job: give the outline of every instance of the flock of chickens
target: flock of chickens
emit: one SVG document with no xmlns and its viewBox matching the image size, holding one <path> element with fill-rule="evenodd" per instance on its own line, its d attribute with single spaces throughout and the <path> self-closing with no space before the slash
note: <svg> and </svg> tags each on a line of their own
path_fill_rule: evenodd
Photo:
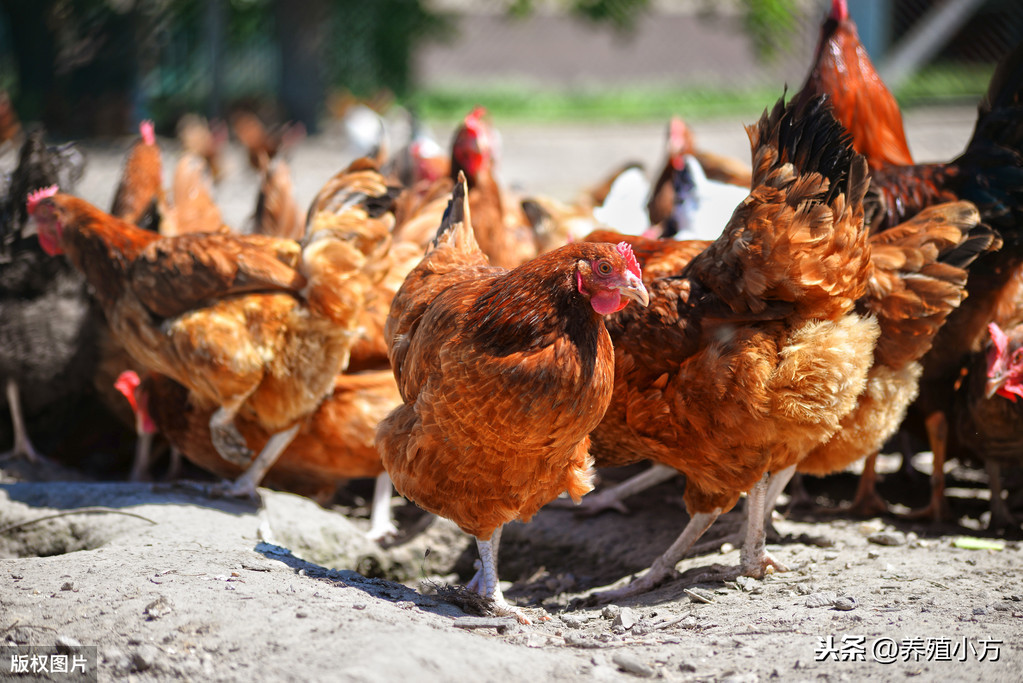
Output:
<svg viewBox="0 0 1023 683">
<path fill-rule="evenodd" d="M 529 619 L 501 596 L 496 562 L 503 524 L 529 518 L 564 492 L 590 510 L 618 504 L 619 497 L 681 471 L 690 520 L 675 543 L 640 578 L 597 596 L 607 600 L 647 591 L 672 575 L 675 565 L 722 513 L 748 494 L 740 565 L 721 577 L 785 569 L 764 547 L 775 501 L 795 472 L 825 475 L 867 458 L 856 506 L 862 512 L 883 505 L 873 488 L 873 458 L 898 428 L 923 430 L 934 456 L 931 518 L 944 514 L 943 459 L 981 457 L 990 475 L 992 526 L 1015 526 L 1001 490 L 1000 469 L 1023 455 L 1023 296 L 1023 45 L 1003 59 L 979 108 L 976 130 L 964 154 L 948 163 L 913 165 L 896 103 L 874 72 L 842 0 L 833 0 L 806 83 L 790 100 L 779 100 L 749 129 L 753 169 L 696 150 L 682 122 L 670 126 L 668 159 L 641 216 L 614 207 L 627 168 L 571 206 L 542 197 L 514 198 L 494 178 L 496 134 L 481 107 L 467 114 L 446 155 L 418 137 L 402 150 L 359 158 L 326 182 L 304 216 L 296 205 L 281 150 L 294 130 L 267 131 L 249 118 L 231 122 L 263 180 L 252 231 L 242 235 L 222 223 L 206 177 L 217 178 L 216 133 L 191 120 L 169 199 L 162 188 L 159 147 L 148 123 L 126 158 L 121 185 L 108 213 L 69 193 L 81 168 L 72 148 L 48 148 L 38 130 L 29 134 L 7 188 L 0 265 L 3 365 L 18 454 L 38 458 L 24 428 L 18 391 L 91 382 L 107 393 L 116 385 L 132 405 L 141 445 L 157 432 L 188 460 L 229 481 L 220 492 L 246 496 L 262 483 L 314 496 L 331 492 L 340 479 L 378 477 L 371 535 L 390 534 L 390 488 L 476 537 L 481 562 L 469 586 L 492 600 L 496 612 Z M 589 495 L 593 468 L 642 461 L 656 466 L 620 488 Z M 695 194 L 710 178 L 722 194 Z M 143 447 L 134 474 L 147 468 Z"/>
</svg>

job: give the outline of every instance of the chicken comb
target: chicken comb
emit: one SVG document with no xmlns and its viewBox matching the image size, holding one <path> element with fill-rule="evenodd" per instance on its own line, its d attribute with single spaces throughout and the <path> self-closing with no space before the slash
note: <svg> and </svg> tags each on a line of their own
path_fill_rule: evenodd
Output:
<svg viewBox="0 0 1023 683">
<path fill-rule="evenodd" d="M 147 119 L 142 121 L 139 126 L 140 134 L 145 144 L 151 146 L 155 144 L 155 133 L 153 121 Z"/>
<path fill-rule="evenodd" d="M 131 405 L 133 412 L 137 412 L 136 391 L 141 382 L 140 378 L 136 372 L 132 370 L 126 370 L 120 374 L 114 384 L 114 387 L 128 400 Z"/>
<path fill-rule="evenodd" d="M 627 268 L 635 275 L 640 278 L 642 277 L 641 270 L 633 252 L 631 245 L 627 242 L 623 242 L 617 243 L 616 247 L 617 251 L 622 255 L 626 262 Z"/>
<path fill-rule="evenodd" d="M 57 185 L 52 185 L 45 188 L 41 188 L 33 192 L 28 195 L 26 204 L 28 213 L 31 214 L 34 212 L 40 201 L 46 198 L 54 196 L 58 193 L 59 189 Z"/>
<path fill-rule="evenodd" d="M 832 5 L 829 18 L 838 22 L 845 22 L 848 18 L 848 8 L 846 0 L 832 0 Z"/>
<path fill-rule="evenodd" d="M 989 332 L 996 349 L 999 357 L 1003 357 L 1006 356 L 1008 348 L 1008 338 L 1006 334 L 997 324 L 998 323 L 990 322 L 988 328 Z"/>
</svg>

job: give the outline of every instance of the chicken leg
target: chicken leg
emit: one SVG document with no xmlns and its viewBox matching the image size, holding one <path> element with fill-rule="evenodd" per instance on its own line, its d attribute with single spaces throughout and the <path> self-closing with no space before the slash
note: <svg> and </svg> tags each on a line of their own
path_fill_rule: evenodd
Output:
<svg viewBox="0 0 1023 683">
<path fill-rule="evenodd" d="M 766 550 L 766 526 L 768 522 L 767 515 L 773 511 L 774 500 L 794 473 L 795 467 L 793 466 L 772 475 L 766 475 L 748 492 L 747 503 L 746 537 L 740 552 L 740 574 L 756 578 L 763 578 L 769 566 L 781 571 L 788 571 L 785 567 L 772 558 Z"/>
<path fill-rule="evenodd" d="M 209 423 L 212 443 L 222 458 L 227 461 L 240 467 L 247 468 L 252 460 L 253 452 L 248 446 L 244 438 L 234 423 L 237 412 L 251 393 L 233 397 L 230 401 L 222 405 L 211 417 Z"/>
<path fill-rule="evenodd" d="M 382 543 L 392 539 L 397 532 L 397 528 L 394 524 L 391 511 L 392 483 L 386 470 L 376 478 L 373 500 L 370 517 L 370 529 L 367 533 L 367 537 L 371 540 Z"/>
<path fill-rule="evenodd" d="M 1003 532 L 1010 529 L 1019 530 L 1019 523 L 1011 513 L 1009 504 L 1002 496 L 1003 488 L 1001 484 L 1001 469 L 997 460 L 990 459 L 985 462 L 985 468 L 989 478 L 990 500 L 990 510 L 991 514 L 988 526 L 989 530 Z"/>
<path fill-rule="evenodd" d="M 8 378 L 6 384 L 6 395 L 11 415 L 14 434 L 14 442 L 12 450 L 4 454 L 4 458 L 9 457 L 23 457 L 34 464 L 44 459 L 34 447 L 28 435 L 20 400 L 20 394 L 17 382 L 12 378 Z"/>
<path fill-rule="evenodd" d="M 507 603 L 500 588 L 497 571 L 497 560 L 502 527 L 498 527 L 487 541 L 476 536 L 477 547 L 480 557 L 480 563 L 473 578 L 466 586 L 469 590 L 473 590 L 492 601 L 494 612 L 501 616 L 514 616 L 521 624 L 528 625 L 532 623 L 525 615 L 522 610 Z"/>
<path fill-rule="evenodd" d="M 923 508 L 910 512 L 904 516 L 908 519 L 929 519 L 935 521 L 943 521 L 951 518 L 951 512 L 945 496 L 945 487 L 944 466 L 946 459 L 946 453 L 948 433 L 948 423 L 944 412 L 938 411 L 928 416 L 925 421 L 926 429 L 932 452 L 931 495 L 929 504 Z"/>
<path fill-rule="evenodd" d="M 625 586 L 617 589 L 596 593 L 593 597 L 599 602 L 609 602 L 622 598 L 637 595 L 652 589 L 674 573 L 674 567 L 722 513 L 722 508 L 716 508 L 711 512 L 697 513 L 691 516 L 690 520 L 678 538 L 661 556 L 657 558 L 643 576 L 635 579 Z"/>
<path fill-rule="evenodd" d="M 622 514 L 628 514 L 628 509 L 623 502 L 626 498 L 673 478 L 680 473 L 671 467 L 654 462 L 648 469 L 621 482 L 598 492 L 585 495 L 580 503 L 576 504 L 568 498 L 557 499 L 548 504 L 549 507 L 560 508 L 571 508 L 578 514 L 582 516 L 592 516 L 607 510 L 614 510 Z"/>
<path fill-rule="evenodd" d="M 243 474 L 229 484 L 219 486 L 214 489 L 214 493 L 227 496 L 255 498 L 257 494 L 257 487 L 266 473 L 296 436 L 301 426 L 300 422 L 287 429 L 272 435 L 258 456 L 251 463 Z"/>
</svg>

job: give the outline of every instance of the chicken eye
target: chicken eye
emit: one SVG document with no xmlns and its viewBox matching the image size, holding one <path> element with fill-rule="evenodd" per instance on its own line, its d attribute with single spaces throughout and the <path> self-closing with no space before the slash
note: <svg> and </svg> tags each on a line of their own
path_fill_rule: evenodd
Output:
<svg viewBox="0 0 1023 683">
<path fill-rule="evenodd" d="M 613 272 L 613 268 L 609 262 L 604 260 L 600 260 L 596 266 L 597 272 L 601 275 L 605 276 L 609 275 Z"/>
</svg>

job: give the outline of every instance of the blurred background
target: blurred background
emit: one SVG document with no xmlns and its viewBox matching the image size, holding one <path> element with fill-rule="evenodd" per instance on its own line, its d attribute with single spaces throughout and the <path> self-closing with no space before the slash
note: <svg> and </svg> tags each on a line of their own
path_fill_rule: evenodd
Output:
<svg viewBox="0 0 1023 683">
<path fill-rule="evenodd" d="M 480 102 L 502 121 L 663 121 L 673 113 L 695 118 L 754 116 L 778 96 L 783 83 L 796 90 L 805 76 L 828 0 L 0 0 L 0 90 L 7 90 L 22 121 L 42 120 L 52 135 L 77 138 L 114 136 L 133 132 L 141 119 L 154 118 L 159 132 L 172 133 L 179 116 L 189 111 L 222 118 L 240 108 L 251 109 L 270 121 L 296 120 L 314 134 L 342 116 L 355 101 L 385 112 L 396 103 L 436 122 L 453 121 Z M 1023 36 L 1023 2 L 1012 0 L 852 0 L 850 10 L 875 64 L 904 107 L 949 103 L 976 104 L 999 57 Z"/>
</svg>

